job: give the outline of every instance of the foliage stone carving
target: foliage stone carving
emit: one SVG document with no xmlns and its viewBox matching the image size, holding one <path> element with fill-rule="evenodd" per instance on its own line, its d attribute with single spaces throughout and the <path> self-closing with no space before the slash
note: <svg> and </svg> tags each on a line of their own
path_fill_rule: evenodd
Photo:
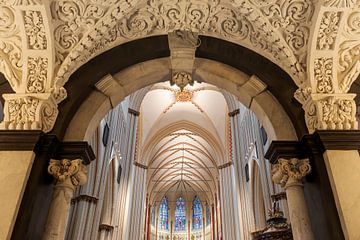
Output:
<svg viewBox="0 0 360 240">
<path fill-rule="evenodd" d="M 40 11 L 26 11 L 23 13 L 25 28 L 25 33 L 27 37 L 27 42 L 29 49 L 39 50 L 43 50 L 47 48 L 47 42 L 44 23 L 43 18 Z"/>
</svg>

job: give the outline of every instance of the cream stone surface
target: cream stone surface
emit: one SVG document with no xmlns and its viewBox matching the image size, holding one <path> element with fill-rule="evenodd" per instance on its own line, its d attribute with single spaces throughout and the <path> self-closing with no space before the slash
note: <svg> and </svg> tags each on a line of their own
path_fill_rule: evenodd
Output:
<svg viewBox="0 0 360 240">
<path fill-rule="evenodd" d="M 295 131 L 290 120 L 288 116 L 280 104 L 272 94 L 268 91 L 264 91 L 255 96 L 252 101 L 250 108 L 256 115 L 259 120 L 264 126 L 271 140 L 276 140 L 274 139 L 283 140 L 288 140 L 297 139 Z M 270 128 L 273 131 L 269 131 Z M 271 124 L 271 126 L 268 125 Z"/>
<path fill-rule="evenodd" d="M 360 224 L 360 189 L 359 185 L 360 181 L 360 158 L 358 150 L 328 150 L 324 153 L 324 157 L 334 196 L 343 230 L 346 240 L 360 240 L 360 232 L 359 228 Z"/>
<path fill-rule="evenodd" d="M 0 151 L 0 239 L 5 240 L 10 239 L 22 198 L 35 156 L 34 151 Z"/>
<path fill-rule="evenodd" d="M 92 92 L 86 101 L 82 104 L 72 120 L 65 135 L 65 140 L 78 140 L 89 139 L 90 135 L 94 130 L 101 119 L 111 108 L 116 106 L 125 96 L 145 87 L 155 83 L 166 81 L 170 80 L 169 58 L 162 58 L 148 61 L 132 66 L 112 76 L 108 75 L 98 82 L 98 90 Z M 241 103 L 250 108 L 256 115 L 265 128 L 271 140 L 296 140 L 297 136 L 290 120 L 280 104 L 268 91 L 265 91 L 265 86 L 262 81 L 255 76 L 249 76 L 238 70 L 221 63 L 209 60 L 198 58 L 195 64 L 195 79 L 214 85 L 235 95 Z M 120 92 L 109 89 L 106 83 L 114 84 L 113 79 L 123 88 Z"/>
</svg>

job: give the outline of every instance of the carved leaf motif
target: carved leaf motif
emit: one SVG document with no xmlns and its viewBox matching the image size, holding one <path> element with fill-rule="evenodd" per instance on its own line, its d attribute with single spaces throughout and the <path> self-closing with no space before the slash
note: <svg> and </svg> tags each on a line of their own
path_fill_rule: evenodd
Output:
<svg viewBox="0 0 360 240">
<path fill-rule="evenodd" d="M 334 91 L 333 86 L 333 62 L 332 58 L 319 58 L 315 60 L 314 75 L 317 85 L 317 92 L 322 93 L 331 93 Z"/>
<path fill-rule="evenodd" d="M 28 47 L 31 49 L 38 50 L 43 50 L 47 48 L 47 42 L 44 23 L 43 18 L 40 11 L 25 11 L 24 14 L 25 31 L 27 38 Z"/>
<path fill-rule="evenodd" d="M 105 1 L 87 1 L 60 0 L 56 1 L 53 1 L 51 5 L 51 10 L 55 24 L 54 36 L 55 36 L 57 56 L 57 64 L 60 64 L 64 59 L 72 48 L 76 45 L 86 32 L 93 27 L 100 18 L 104 16 L 108 9 L 117 1 L 113 0 Z"/>
<path fill-rule="evenodd" d="M 343 31 L 343 35 L 346 39 L 340 44 L 339 51 L 339 57 L 338 78 L 343 80 L 339 83 L 340 88 L 343 92 L 347 92 L 350 88 L 352 83 L 356 80 L 360 73 L 360 12 L 358 11 L 350 14 L 347 20 L 346 25 Z"/>
<path fill-rule="evenodd" d="M 39 104 L 39 100 L 31 97 L 24 97 L 26 98 L 21 98 L 17 99 L 9 100 L 8 104 L 9 106 L 9 120 L 14 124 L 16 124 L 27 125 L 27 129 L 30 129 L 30 125 L 34 122 L 35 122 L 35 118 L 36 110 Z M 17 126 L 14 125 L 12 128 L 10 125 L 10 129 L 15 129 Z"/>
<path fill-rule="evenodd" d="M 34 93 L 45 92 L 45 85 L 47 78 L 48 58 L 36 57 L 34 58 L 29 58 L 28 62 L 28 66 L 27 87 L 27 91 L 31 93 Z"/>
<path fill-rule="evenodd" d="M 317 40 L 317 49 L 322 50 L 326 50 L 333 49 L 338 31 L 340 18 L 341 14 L 340 12 L 325 12 L 320 25 L 319 32 Z"/>
<path fill-rule="evenodd" d="M 165 34 L 177 30 L 186 30 L 217 37 L 230 41 L 244 44 L 262 52 L 287 70 L 296 80 L 300 86 L 303 82 L 305 75 L 306 62 L 305 58 L 308 39 L 308 30 L 306 26 L 313 12 L 313 6 L 311 1 L 292 1 L 288 0 L 268 1 L 262 1 L 263 8 L 270 7 L 266 4 L 270 3 L 276 6 L 280 20 L 274 20 L 272 24 L 264 14 L 257 10 L 254 1 L 227 2 L 215 0 L 211 1 L 195 0 L 197 1 L 175 0 L 164 1 L 154 0 L 146 0 L 139 2 L 136 8 L 132 5 L 136 2 L 129 2 L 121 7 L 116 7 L 108 11 L 94 26 L 90 32 L 83 36 L 75 34 L 71 35 L 71 31 L 67 31 L 69 36 L 63 38 L 58 34 L 57 38 L 72 49 L 68 56 L 63 55 L 58 58 L 62 63 L 56 77 L 57 86 L 63 86 L 69 76 L 73 72 L 82 64 L 98 54 L 119 44 L 135 39 L 153 35 Z M 281 22 L 283 26 L 287 26 L 285 33 L 277 22 Z M 78 10 L 72 12 L 82 12 Z"/>
<path fill-rule="evenodd" d="M 16 90 L 19 86 L 22 75 L 21 68 L 22 70 L 23 63 L 21 47 L 21 39 L 19 35 L 19 30 L 16 24 L 14 12 L 12 8 L 0 4 L 0 61 L 0 72 L 2 72 L 10 83 L 11 87 Z"/>
</svg>

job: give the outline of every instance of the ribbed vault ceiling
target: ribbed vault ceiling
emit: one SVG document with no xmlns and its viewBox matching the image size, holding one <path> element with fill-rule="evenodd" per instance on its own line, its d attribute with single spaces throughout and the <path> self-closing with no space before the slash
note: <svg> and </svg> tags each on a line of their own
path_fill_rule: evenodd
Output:
<svg viewBox="0 0 360 240">
<path fill-rule="evenodd" d="M 198 84 L 191 88 L 187 88 L 188 94 L 181 99 L 177 99 L 178 90 L 168 84 L 159 84 L 154 86 L 144 99 L 142 106 L 142 138 L 144 142 L 141 155 L 141 161 L 148 167 L 147 174 L 147 188 L 151 201 L 160 201 L 163 196 L 170 196 L 174 199 L 179 196 L 190 198 L 196 194 L 204 200 L 212 201 L 212 197 L 216 191 L 216 186 L 218 174 L 218 166 L 224 162 L 224 149 L 227 105 L 223 96 L 215 87 L 204 84 Z"/>
</svg>

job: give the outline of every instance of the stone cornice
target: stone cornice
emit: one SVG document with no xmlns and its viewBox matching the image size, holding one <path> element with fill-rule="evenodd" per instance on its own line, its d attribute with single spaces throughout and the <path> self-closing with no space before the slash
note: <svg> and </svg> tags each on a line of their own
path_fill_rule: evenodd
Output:
<svg viewBox="0 0 360 240">
<path fill-rule="evenodd" d="M 237 109 L 233 111 L 228 113 L 229 118 L 230 117 L 233 117 L 239 114 L 241 112 L 239 111 L 241 110 Z"/>
<path fill-rule="evenodd" d="M 103 230 L 108 231 L 110 231 L 114 229 L 114 226 L 113 226 L 106 224 L 100 224 L 99 227 L 99 231 Z"/>
<path fill-rule="evenodd" d="M 324 131 L 317 131 L 313 134 L 309 135 L 305 135 L 300 141 L 273 141 L 270 146 L 265 155 L 265 158 L 269 160 L 273 164 L 277 163 L 279 158 L 308 158 L 316 154 L 323 154 L 327 150 L 360 150 L 360 131 L 356 130 L 342 130 L 338 131 L 334 130 L 328 130 Z"/>
<path fill-rule="evenodd" d="M 95 155 L 90 145 L 86 142 L 82 142 L 78 141 L 80 142 L 61 142 L 56 153 L 54 157 L 56 159 L 62 159 L 66 158 L 69 159 L 80 158 L 83 160 L 83 164 L 87 165 L 88 164 L 93 160 L 95 159 Z"/>
<path fill-rule="evenodd" d="M 82 159 L 85 165 L 89 164 L 89 163 L 96 158 L 91 147 L 87 142 L 63 142 L 59 141 L 56 135 L 46 134 L 41 131 L 26 130 L 22 131 L 14 130 L 0 130 L 0 151 L 20 151 L 22 150 L 33 151 L 36 153 L 46 152 L 52 159 Z"/>
<path fill-rule="evenodd" d="M 98 202 L 98 198 L 97 198 L 93 196 L 82 194 L 84 195 L 80 195 L 76 197 L 71 200 L 73 205 L 74 204 L 77 202 L 84 201 L 96 203 Z"/>
<path fill-rule="evenodd" d="M 5 130 L 1 130 L 0 133 L 0 151 L 10 151 L 31 150 L 35 150 L 37 145 L 43 134 L 42 131 L 35 131 L 27 130 L 21 131 Z"/>
<path fill-rule="evenodd" d="M 273 141 L 269 147 L 265 155 L 265 158 L 269 160 L 271 164 L 273 164 L 277 163 L 278 159 L 281 158 L 304 158 L 306 154 L 305 154 L 299 141 Z"/>
<path fill-rule="evenodd" d="M 140 114 L 140 112 L 130 108 L 128 108 L 128 113 L 133 114 L 131 115 L 139 116 Z"/>
<path fill-rule="evenodd" d="M 134 161 L 133 165 L 134 163 L 134 165 L 143 169 L 148 169 L 148 166 L 142 164 L 138 162 Z"/>
<path fill-rule="evenodd" d="M 234 162 L 228 162 L 224 164 L 219 166 L 218 167 L 219 170 L 222 169 L 226 168 L 234 164 L 232 163 Z"/>
</svg>

